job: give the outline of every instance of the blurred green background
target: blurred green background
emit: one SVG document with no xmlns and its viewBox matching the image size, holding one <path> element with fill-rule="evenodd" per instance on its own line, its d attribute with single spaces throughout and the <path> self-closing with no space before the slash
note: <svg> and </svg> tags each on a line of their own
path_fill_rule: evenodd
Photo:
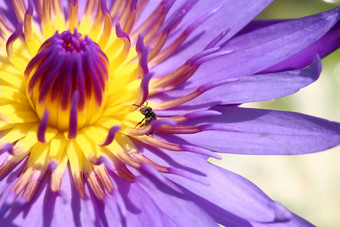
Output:
<svg viewBox="0 0 340 227">
<path fill-rule="evenodd" d="M 237 173 L 247 178 L 256 184 L 274 200 L 278 201 L 294 212 L 308 220 L 317 226 L 328 227 L 340 226 L 340 146 L 324 152 L 306 155 L 292 156 L 247 156 L 222 154 L 223 160 L 220 161 L 212 160 L 212 162 Z M 270 109 L 285 110 L 299 112 L 340 122 L 340 51 L 338 50 L 323 60 L 323 71 L 319 80 L 313 84 L 288 97 L 264 102 L 248 104 L 242 106 Z M 294 18 L 306 16 L 330 9 L 340 4 L 340 0 L 275 0 L 257 19 L 290 18 Z"/>
</svg>

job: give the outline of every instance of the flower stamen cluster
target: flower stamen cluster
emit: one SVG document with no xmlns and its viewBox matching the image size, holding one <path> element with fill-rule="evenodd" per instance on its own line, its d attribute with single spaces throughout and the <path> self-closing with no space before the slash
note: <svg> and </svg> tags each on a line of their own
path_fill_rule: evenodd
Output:
<svg viewBox="0 0 340 227">
<path fill-rule="evenodd" d="M 14 93 L 23 97 L 19 107 L 34 116 L 27 124 L 27 118 L 16 111 L 18 116 L 12 123 L 16 125 L 3 139 L 2 149 L 11 153 L 0 169 L 3 174 L 25 157 L 29 155 L 26 169 L 19 178 L 12 190 L 17 198 L 21 196 L 28 200 L 32 198 L 48 168 L 51 172 L 51 191 L 59 191 L 65 171 L 69 163 L 76 189 L 81 197 L 87 197 L 85 186 L 87 183 L 98 199 L 102 199 L 113 191 L 114 185 L 108 172 L 112 171 L 127 182 L 132 182 L 135 176 L 128 168 L 140 169 L 144 162 L 164 173 L 181 173 L 171 168 L 157 164 L 138 151 L 140 146 L 152 146 L 178 152 L 191 152 L 218 158 L 220 157 L 209 150 L 191 145 L 183 145 L 164 141 L 151 135 L 154 132 L 168 134 L 189 134 L 207 130 L 215 130 L 213 125 L 189 126 L 179 126 L 187 116 L 159 117 L 138 128 L 134 127 L 143 117 L 137 107 L 143 105 L 147 99 L 161 92 L 171 90 L 185 83 L 204 62 L 232 53 L 232 51 L 220 51 L 218 44 L 228 33 L 228 28 L 208 44 L 205 49 L 188 60 L 176 70 L 162 77 L 152 78 L 149 68 L 158 65 L 172 55 L 194 30 L 221 9 L 224 5 L 219 5 L 203 14 L 190 24 L 165 48 L 165 44 L 192 7 L 191 1 L 183 5 L 177 13 L 165 19 L 175 1 L 162 1 L 139 28 L 132 32 L 136 19 L 141 14 L 142 5 L 137 5 L 137 0 L 117 1 L 108 9 L 104 1 L 88 0 L 82 18 L 78 21 L 79 2 L 75 0 L 70 2 L 67 20 L 63 20 L 63 11 L 58 1 L 48 1 L 40 3 L 38 11 L 42 23 L 37 24 L 33 18 L 34 11 L 32 3 L 26 9 L 21 1 L 14 3 L 18 16 L 23 21 L 9 37 L 6 44 L 8 58 L 24 79 L 22 85 L 25 91 L 18 90 Z M 150 106 L 157 110 L 170 109 L 194 99 L 205 92 L 217 86 L 238 81 L 234 78 L 207 84 L 182 97 L 163 102 L 150 102 Z M 34 175 L 37 180 L 28 184 L 28 179 Z M 5 114 L 3 119 L 11 123 L 9 114 Z M 50 20 L 56 21 L 55 25 L 48 24 Z M 20 108 L 12 102 L 12 108 Z M 34 27 L 41 26 L 41 32 Z M 23 44 L 28 47 L 23 51 Z M 24 133 L 18 134 L 17 129 Z"/>
</svg>

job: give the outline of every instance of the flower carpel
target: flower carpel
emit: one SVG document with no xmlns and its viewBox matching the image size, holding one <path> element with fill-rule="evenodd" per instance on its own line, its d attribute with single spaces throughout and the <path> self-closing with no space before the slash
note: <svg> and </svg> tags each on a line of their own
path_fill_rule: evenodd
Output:
<svg viewBox="0 0 340 227">
<path fill-rule="evenodd" d="M 83 37 L 76 29 L 72 34 L 69 30 L 60 34 L 57 32 L 42 44 L 36 56 L 30 61 L 25 70 L 26 86 L 26 93 L 32 107 L 42 120 L 45 111 L 50 111 L 50 116 L 48 120 L 48 125 L 55 127 L 63 131 L 67 130 L 70 126 L 70 114 L 72 107 L 72 99 L 75 93 L 80 93 L 77 104 L 77 119 L 78 123 L 77 128 L 81 128 L 89 122 L 95 120 L 102 109 L 104 96 L 108 79 L 109 61 L 98 45 L 87 36 Z"/>
</svg>

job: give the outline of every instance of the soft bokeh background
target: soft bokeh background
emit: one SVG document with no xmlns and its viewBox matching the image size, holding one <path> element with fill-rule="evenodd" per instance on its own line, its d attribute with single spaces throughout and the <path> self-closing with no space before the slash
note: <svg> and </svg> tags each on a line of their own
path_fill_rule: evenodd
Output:
<svg viewBox="0 0 340 227">
<path fill-rule="evenodd" d="M 223 154 L 223 160 L 220 161 L 212 160 L 216 164 L 233 171 L 249 179 L 256 184 L 263 190 L 273 199 L 278 201 L 294 212 L 308 220 L 317 226 L 328 227 L 333 227 L 340 226 L 340 146 L 324 152 L 306 155 L 292 156 L 248 156 Z M 271 109 L 285 110 L 299 112 L 340 122 L 340 51 L 337 51 L 323 60 L 323 71 L 319 80 L 313 84 L 288 97 L 265 102 L 246 105 L 244 106 Z M 275 0 L 259 17 L 259 19 L 270 18 L 288 18 L 301 17 L 327 10 L 328 10 L 340 4 L 340 0 Z"/>
</svg>

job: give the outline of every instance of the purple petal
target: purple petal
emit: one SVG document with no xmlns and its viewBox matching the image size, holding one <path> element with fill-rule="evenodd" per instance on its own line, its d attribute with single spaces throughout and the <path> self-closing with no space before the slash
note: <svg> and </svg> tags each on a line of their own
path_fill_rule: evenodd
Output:
<svg viewBox="0 0 340 227">
<path fill-rule="evenodd" d="M 177 136 L 182 140 L 181 143 L 185 142 L 219 152 L 240 154 L 265 155 L 291 155 L 309 153 L 325 150 L 340 144 L 340 124 L 322 119 L 302 114 L 282 111 L 253 109 L 223 106 L 220 106 L 213 109 L 219 111 L 223 114 L 222 116 L 210 117 L 190 122 L 187 124 L 214 123 L 226 124 L 229 127 L 234 127 L 242 130 L 241 132 L 223 131 L 205 131 L 195 134 L 188 135 L 184 134 Z M 174 140 L 169 136 L 162 136 L 169 140 Z"/>
<path fill-rule="evenodd" d="M 298 91 L 302 88 L 314 82 L 319 76 L 321 72 L 321 59 L 317 56 L 309 67 L 304 69 L 298 70 L 275 73 L 256 75 L 243 77 L 237 82 L 218 87 L 200 96 L 186 105 L 195 104 L 202 104 L 208 102 L 216 102 L 220 100 L 222 104 L 235 104 L 260 101 L 269 100 L 290 95 Z"/>
<path fill-rule="evenodd" d="M 297 54 L 282 62 L 268 69 L 264 70 L 264 72 L 270 72 L 281 71 L 289 69 L 296 69 L 304 67 L 309 64 L 312 60 L 313 56 L 316 54 L 320 55 L 322 58 L 328 55 L 340 47 L 340 23 L 338 22 L 328 33 L 319 40 L 310 46 L 303 50 Z"/>
<path fill-rule="evenodd" d="M 8 24 L 11 28 L 12 26 L 12 25 L 16 25 L 18 22 L 15 12 L 13 8 L 11 0 L 3 0 L 5 1 L 0 1 L 0 13 L 3 17 L 7 19 L 10 24 Z M 12 27 L 14 28 L 16 26 Z"/>
<path fill-rule="evenodd" d="M 254 74 L 282 62 L 310 46 L 326 34 L 338 22 L 340 15 L 340 6 L 332 10 L 300 19 L 279 23 L 236 37 L 228 42 L 223 48 L 223 50 L 234 50 L 233 54 L 225 56 L 202 65 L 190 80 L 190 87 L 195 87 L 213 80 L 217 80 L 228 77 L 242 76 Z M 206 75 L 214 75 L 212 78 Z"/>
<path fill-rule="evenodd" d="M 340 23 L 338 22 L 335 26 L 320 39 L 310 46 L 295 55 L 284 61 L 261 72 L 269 72 L 282 71 L 292 69 L 297 69 L 302 68 L 308 65 L 312 61 L 313 57 L 317 54 L 322 58 L 326 56 L 335 50 L 340 47 Z M 280 19 L 278 20 L 266 20 L 254 21 L 249 24 L 236 35 L 238 36 L 260 29 L 271 25 L 288 21 L 293 19 Z"/>
<path fill-rule="evenodd" d="M 265 223 L 252 223 L 252 226 L 257 227 L 312 227 L 316 226 L 312 224 L 300 217 L 295 214 L 291 213 L 292 215 L 292 216 L 289 221 L 283 222 Z"/>
<path fill-rule="evenodd" d="M 183 193 L 176 187 L 168 185 L 164 182 L 160 181 L 149 174 L 138 178 L 137 183 L 141 185 L 144 190 L 147 191 L 150 197 L 163 213 L 167 215 L 178 226 L 217 226 L 216 222 L 193 201 L 190 200 L 190 197 Z"/>
<path fill-rule="evenodd" d="M 321 59 L 317 56 L 309 67 L 304 69 L 282 72 L 265 74 L 246 76 L 242 77 L 237 81 L 216 87 L 204 93 L 193 100 L 182 105 L 187 107 L 192 106 L 197 106 L 209 103 L 230 104 L 235 104 L 260 101 L 269 100 L 289 95 L 299 91 L 299 89 L 308 85 L 315 81 L 319 76 L 321 72 Z M 157 95 L 153 98 L 162 100 L 166 98 L 168 99 L 179 94 L 179 91 L 175 90 L 164 94 Z M 183 93 L 190 93 L 186 89 L 180 92 Z M 183 111 L 180 107 L 177 111 Z M 175 108 L 172 112 L 176 112 Z"/>
<path fill-rule="evenodd" d="M 249 181 L 238 175 L 211 164 L 199 155 L 187 153 L 175 153 L 163 152 L 158 150 L 154 153 L 158 155 L 146 154 L 154 159 L 154 161 L 160 162 L 164 162 L 176 168 L 180 168 L 197 175 L 205 178 L 209 185 L 203 184 L 175 174 L 162 174 L 167 178 L 186 189 L 184 192 L 190 199 L 190 193 L 194 193 L 196 196 L 194 201 L 207 212 L 214 216 L 218 220 L 225 223 L 228 221 L 224 216 L 230 218 L 230 222 L 246 223 L 243 219 L 261 222 L 270 222 L 278 219 L 282 220 L 288 218 L 281 213 L 287 209 L 282 209 L 281 205 L 273 201 L 269 198 L 257 187 Z"/>
<path fill-rule="evenodd" d="M 124 222 L 127 226 L 140 226 L 142 222 L 143 225 L 152 227 L 161 226 L 177 226 L 173 224 L 175 220 L 171 220 L 171 219 L 168 213 L 164 213 L 162 210 L 163 204 L 160 208 L 159 202 L 155 201 L 151 195 L 153 192 L 148 191 L 144 189 L 137 183 L 128 183 L 116 177 L 114 177 L 117 184 L 117 189 L 121 196 L 126 206 L 127 211 L 127 215 Z"/>
<path fill-rule="evenodd" d="M 74 187 L 69 173 L 66 171 L 62 185 L 62 191 L 58 194 L 54 193 L 50 190 L 50 186 L 49 182 L 50 178 L 48 174 L 44 177 L 33 200 L 26 204 L 14 203 L 14 206 L 9 209 L 0 219 L 0 226 L 21 226 L 23 222 L 28 226 L 86 226 L 91 225 L 92 220 L 89 219 L 88 213 L 84 208 L 84 201 L 79 196 Z M 10 189 L 10 185 L 13 180 L 14 175 L 18 176 L 21 172 L 13 171 L 12 173 L 7 175 L 12 181 L 2 180 L 3 184 L 8 184 L 8 189 Z M 0 204 L 7 197 L 8 193 L 1 186 L 1 193 Z"/>
<path fill-rule="evenodd" d="M 191 57 L 193 53 L 197 53 L 203 50 L 206 45 L 219 34 L 228 27 L 232 28 L 225 40 L 230 38 L 240 30 L 247 24 L 272 2 L 272 0 L 243 1 L 225 0 L 223 1 L 219 0 L 215 0 L 213 1 L 200 1 L 191 9 L 183 20 L 181 25 L 188 25 L 191 23 L 201 15 L 207 12 L 211 9 L 223 3 L 223 8 L 217 12 L 217 13 L 204 23 L 189 36 L 190 45 L 183 45 L 180 48 L 180 52 L 167 60 L 157 68 L 158 75 L 161 72 L 168 72 L 168 70 L 173 70 L 178 67 Z M 179 5 L 183 4 L 183 1 L 176 1 L 176 2 L 173 8 L 176 9 Z M 189 47 L 191 51 L 184 51 Z"/>
<path fill-rule="evenodd" d="M 256 20 L 252 21 L 240 31 L 237 33 L 235 37 L 251 32 L 256 30 L 275 24 L 280 23 L 291 20 L 293 19 L 275 19 L 273 20 Z"/>
</svg>

